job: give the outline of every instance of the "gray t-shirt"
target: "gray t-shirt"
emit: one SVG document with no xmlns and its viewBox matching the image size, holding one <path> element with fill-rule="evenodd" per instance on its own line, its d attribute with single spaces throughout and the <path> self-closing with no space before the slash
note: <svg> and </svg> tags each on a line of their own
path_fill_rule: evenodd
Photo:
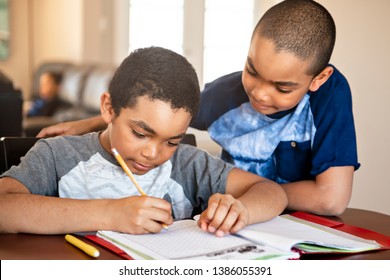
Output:
<svg viewBox="0 0 390 280">
<path fill-rule="evenodd" d="M 94 132 L 81 136 L 64 136 L 39 140 L 35 145 L 22 159 L 20 165 L 12 167 L 0 177 L 12 177 L 24 184 L 33 194 L 81 199 L 118 198 L 139 195 L 136 188 L 113 156 L 103 149 L 99 141 L 99 133 Z M 225 193 L 226 182 L 228 174 L 234 167 L 192 146 L 180 144 L 172 158 L 160 166 L 143 175 L 133 175 L 148 195 L 165 199 L 171 202 L 175 219 L 190 218 L 193 214 L 207 207 L 208 198 L 214 193 Z"/>
</svg>

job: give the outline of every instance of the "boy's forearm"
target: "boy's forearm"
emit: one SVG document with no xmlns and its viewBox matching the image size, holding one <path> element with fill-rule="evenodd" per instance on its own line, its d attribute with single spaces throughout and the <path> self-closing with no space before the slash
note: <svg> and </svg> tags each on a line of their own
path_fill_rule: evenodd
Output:
<svg viewBox="0 0 390 280">
<path fill-rule="evenodd" d="M 103 210 L 100 214 L 98 209 L 104 209 L 105 200 L 79 200 L 50 197 L 28 194 L 6 194 L 0 196 L 0 232 L 15 233 L 55 234 L 75 232 L 90 231 L 96 230 L 103 227 L 104 219 Z"/>
<path fill-rule="evenodd" d="M 242 195 L 239 199 L 246 207 L 249 213 L 249 224 L 266 221 L 271 219 L 280 214 L 284 211 L 287 206 L 287 197 L 284 191 L 281 186 L 273 182 L 269 181 L 263 181 L 265 182 L 260 182 L 252 186 L 246 193 Z"/>
<path fill-rule="evenodd" d="M 95 116 L 97 117 L 93 117 L 89 119 L 88 119 L 91 131 L 99 131 L 104 129 L 107 128 L 107 124 L 106 124 L 101 116 Z"/>
<path fill-rule="evenodd" d="M 344 210 L 344 206 L 340 207 L 338 201 L 338 197 L 332 197 L 332 194 L 330 186 L 329 187 L 317 185 L 315 180 L 307 180 L 284 184 L 282 186 L 287 194 L 288 200 L 288 209 L 294 211 L 301 211 L 308 212 L 319 215 L 337 215 Z"/>
<path fill-rule="evenodd" d="M 320 215 L 338 215 L 342 213 L 348 205 L 352 192 L 353 176 L 354 168 L 351 166 L 345 166 L 343 167 L 332 167 L 317 176 L 315 180 L 309 180 L 283 184 L 282 186 L 286 193 L 288 198 L 288 207 L 290 210 L 301 211 L 305 211 Z"/>
<path fill-rule="evenodd" d="M 288 200 L 288 209 L 295 211 L 302 211 L 309 212 L 314 214 L 323 215 L 337 215 L 343 212 L 347 205 L 347 200 L 345 203 L 341 202 L 341 197 L 333 196 L 332 187 L 330 186 L 318 186 L 314 180 L 307 180 L 284 184 L 282 186 L 287 194 Z"/>
</svg>

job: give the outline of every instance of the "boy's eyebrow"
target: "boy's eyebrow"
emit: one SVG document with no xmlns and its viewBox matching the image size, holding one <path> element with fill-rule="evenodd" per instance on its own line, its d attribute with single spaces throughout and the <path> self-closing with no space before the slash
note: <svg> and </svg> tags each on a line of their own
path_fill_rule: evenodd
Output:
<svg viewBox="0 0 390 280">
<path fill-rule="evenodd" d="M 151 134 L 156 134 L 156 133 L 149 125 L 142 121 L 138 120 L 132 120 L 134 121 L 130 121 L 132 122 L 146 131 Z"/>
<path fill-rule="evenodd" d="M 151 134 L 155 135 L 157 134 L 154 129 L 151 128 L 148 124 L 143 121 L 137 120 L 133 120 L 132 122 L 143 129 L 147 132 Z M 180 139 L 184 137 L 185 136 L 185 132 L 178 135 L 170 137 L 169 139 Z"/>
<path fill-rule="evenodd" d="M 295 87 L 299 85 L 298 83 L 290 81 L 272 81 L 272 83 L 278 86 L 293 87 Z M 259 75 L 259 74 L 255 68 L 250 57 L 247 57 L 247 61 L 249 66 L 250 66 L 252 71 Z"/>
<path fill-rule="evenodd" d="M 258 74 L 257 71 L 254 66 L 252 61 L 250 57 L 248 55 L 247 60 L 247 62 L 249 65 L 252 71 L 253 71 L 257 74 Z"/>
<path fill-rule="evenodd" d="M 273 83 L 279 86 L 294 87 L 298 86 L 299 84 L 295 82 L 289 81 L 276 81 Z"/>
</svg>

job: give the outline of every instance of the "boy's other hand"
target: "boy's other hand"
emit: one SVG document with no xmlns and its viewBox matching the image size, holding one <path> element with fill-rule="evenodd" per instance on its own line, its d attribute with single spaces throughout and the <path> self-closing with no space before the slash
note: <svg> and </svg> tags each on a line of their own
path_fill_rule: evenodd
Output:
<svg viewBox="0 0 390 280">
<path fill-rule="evenodd" d="M 40 138 L 51 137 L 62 135 L 80 135 L 94 131 L 98 131 L 106 128 L 107 124 L 106 125 L 100 115 L 95 117 L 92 117 L 88 119 L 73 121 L 64 122 L 60 123 L 44 128 L 38 133 L 36 137 Z"/>
<path fill-rule="evenodd" d="M 198 221 L 198 225 L 202 230 L 207 231 L 213 233 L 217 236 L 221 237 L 227 234 L 234 233 L 238 231 L 247 225 L 249 221 L 248 211 L 244 205 L 239 200 L 228 194 L 220 194 L 218 193 L 211 196 L 208 202 L 208 207 L 200 216 Z"/>
<path fill-rule="evenodd" d="M 53 125 L 42 129 L 37 135 L 38 138 L 52 137 L 60 135 L 76 135 L 83 134 L 84 130 L 89 131 L 77 124 L 80 124 L 76 121 L 71 121 L 69 122 L 64 122 Z"/>
</svg>

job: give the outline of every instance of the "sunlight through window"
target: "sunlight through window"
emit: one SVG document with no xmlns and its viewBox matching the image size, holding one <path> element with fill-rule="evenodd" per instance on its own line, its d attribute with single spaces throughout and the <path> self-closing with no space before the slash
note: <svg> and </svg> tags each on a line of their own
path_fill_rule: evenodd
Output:
<svg viewBox="0 0 390 280">
<path fill-rule="evenodd" d="M 196 69 L 200 79 L 204 83 L 209 82 L 223 75 L 243 69 L 247 54 L 251 35 L 253 28 L 254 4 L 253 0 L 129 0 L 130 5 L 129 22 L 129 52 L 141 47 L 158 46 L 170 49 L 184 55 L 184 46 L 190 46 L 202 49 L 195 58 L 200 69 Z M 199 28 L 203 38 L 203 45 L 199 40 L 199 45 L 194 45 L 194 42 L 183 42 L 184 38 L 192 36 L 183 36 L 184 26 L 191 26 L 192 30 Z M 199 3 L 202 8 L 195 10 L 186 10 L 185 1 L 204 1 Z M 189 18 L 184 15 L 191 15 Z"/>
<path fill-rule="evenodd" d="M 158 46 L 173 50 L 174 51 L 181 54 L 183 53 L 183 0 L 130 0 L 129 27 L 129 52 L 141 47 Z"/>
</svg>

